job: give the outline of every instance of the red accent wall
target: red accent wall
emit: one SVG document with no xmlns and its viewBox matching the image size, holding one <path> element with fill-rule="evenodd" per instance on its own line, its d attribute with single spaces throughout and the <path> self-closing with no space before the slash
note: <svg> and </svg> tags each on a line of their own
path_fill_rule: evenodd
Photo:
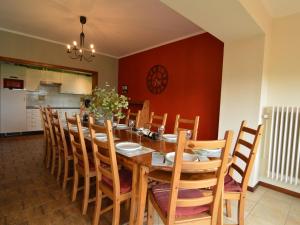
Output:
<svg viewBox="0 0 300 225">
<path fill-rule="evenodd" d="M 173 132 L 175 117 L 178 113 L 184 118 L 193 118 L 198 114 L 200 117 L 198 139 L 212 139 L 217 138 L 220 102 L 223 56 L 223 42 L 208 33 L 204 33 L 199 35 L 162 46 L 126 57 L 120 59 L 119 62 L 118 88 L 121 93 L 121 85 L 128 85 L 128 96 L 136 100 L 150 99 L 150 110 L 158 114 L 168 113 L 167 126 L 167 132 Z M 158 95 L 154 95 L 147 89 L 146 78 L 148 72 L 151 67 L 159 63 L 167 68 L 169 76 L 168 85 L 164 92 Z"/>
</svg>

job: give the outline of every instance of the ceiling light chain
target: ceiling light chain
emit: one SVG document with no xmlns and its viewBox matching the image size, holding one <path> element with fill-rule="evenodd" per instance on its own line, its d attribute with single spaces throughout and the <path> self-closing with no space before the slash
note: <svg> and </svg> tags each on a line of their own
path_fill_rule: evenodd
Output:
<svg viewBox="0 0 300 225">
<path fill-rule="evenodd" d="M 82 30 L 80 34 L 80 40 L 79 49 L 77 46 L 77 42 L 73 40 L 73 44 L 72 47 L 69 43 L 67 46 L 67 52 L 69 55 L 71 59 L 79 59 L 81 62 L 83 58 L 86 61 L 91 62 L 95 56 L 95 53 L 94 44 L 90 44 L 90 54 L 86 54 L 84 53 L 89 51 L 84 51 L 84 43 L 85 35 L 83 31 L 83 27 L 85 23 L 86 25 L 87 18 L 84 16 L 80 16 L 80 22 L 82 26 Z"/>
</svg>

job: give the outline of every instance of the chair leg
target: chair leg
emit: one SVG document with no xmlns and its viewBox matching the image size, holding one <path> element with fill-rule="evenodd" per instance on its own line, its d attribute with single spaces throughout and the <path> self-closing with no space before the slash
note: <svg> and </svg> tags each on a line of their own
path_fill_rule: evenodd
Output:
<svg viewBox="0 0 300 225">
<path fill-rule="evenodd" d="M 87 211 L 88 203 L 89 199 L 90 185 L 90 177 L 86 176 L 85 178 L 84 176 L 84 189 L 83 200 L 82 211 L 82 215 L 85 215 Z"/>
<path fill-rule="evenodd" d="M 131 204 L 130 199 L 128 199 L 129 200 L 126 200 L 125 204 L 125 208 L 127 211 L 130 207 L 130 202 Z"/>
<path fill-rule="evenodd" d="M 102 191 L 98 188 L 98 184 L 97 186 L 96 193 L 96 199 L 94 213 L 92 224 L 93 225 L 97 225 L 99 224 L 101 208 L 102 200 Z"/>
<path fill-rule="evenodd" d="M 79 175 L 77 170 L 76 169 L 75 167 L 74 169 L 73 183 L 72 198 L 72 202 L 76 200 L 77 193 L 78 189 L 78 185 Z"/>
<path fill-rule="evenodd" d="M 226 208 L 226 215 L 227 217 L 231 217 L 232 216 L 231 205 L 231 201 L 229 200 L 225 200 Z"/>
<path fill-rule="evenodd" d="M 51 171 L 52 176 L 53 175 L 55 170 L 56 156 L 56 152 L 55 147 L 52 146 L 52 156 Z"/>
<path fill-rule="evenodd" d="M 64 169 L 63 184 L 63 190 L 67 189 L 66 188 L 67 180 L 68 179 L 69 165 L 68 159 L 65 158 L 64 163 Z"/>
<path fill-rule="evenodd" d="M 47 147 L 46 145 L 47 151 L 46 149 L 47 153 L 47 158 L 46 161 L 47 159 L 46 166 L 48 168 L 50 168 L 51 158 L 51 146 L 49 142 L 47 142 Z"/>
<path fill-rule="evenodd" d="M 59 151 L 58 155 L 59 159 L 58 157 L 58 165 L 57 180 L 59 183 L 61 174 L 62 163 L 61 154 Z"/>
<path fill-rule="evenodd" d="M 244 218 L 245 202 L 245 197 L 242 196 L 240 200 L 239 199 L 238 208 L 238 224 L 240 225 L 244 225 Z"/>
<path fill-rule="evenodd" d="M 150 198 L 148 196 L 148 207 L 147 218 L 148 216 L 147 221 L 147 225 L 153 225 L 153 206 Z"/>
<path fill-rule="evenodd" d="M 116 200 L 114 200 L 113 207 L 113 212 L 112 225 L 119 225 L 120 215 L 120 201 Z"/>
</svg>

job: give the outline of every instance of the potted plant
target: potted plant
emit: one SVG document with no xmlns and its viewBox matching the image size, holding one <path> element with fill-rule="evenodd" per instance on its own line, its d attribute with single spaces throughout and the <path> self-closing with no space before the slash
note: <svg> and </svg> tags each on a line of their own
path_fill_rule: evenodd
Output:
<svg viewBox="0 0 300 225">
<path fill-rule="evenodd" d="M 115 89 L 97 88 L 96 88 L 92 91 L 92 95 L 90 97 L 90 104 L 88 110 L 89 108 L 90 113 L 92 113 L 96 119 L 112 120 L 113 122 L 113 118 L 116 118 L 121 119 L 125 117 L 124 113 L 122 112 L 123 110 L 128 108 L 128 100 L 126 96 L 118 94 Z"/>
</svg>

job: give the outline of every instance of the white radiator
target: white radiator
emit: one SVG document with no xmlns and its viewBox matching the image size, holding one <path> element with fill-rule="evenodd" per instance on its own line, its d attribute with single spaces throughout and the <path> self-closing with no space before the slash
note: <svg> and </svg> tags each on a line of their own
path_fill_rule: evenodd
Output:
<svg viewBox="0 0 300 225">
<path fill-rule="evenodd" d="M 268 180 L 273 181 L 270 183 L 276 184 L 281 183 L 284 187 L 291 186 L 295 188 L 299 186 L 300 170 L 300 120 L 300 107 L 275 106 L 271 107 L 266 107 L 263 113 L 264 123 L 266 128 L 265 130 L 263 148 L 264 152 L 263 157 L 262 175 Z"/>
</svg>

